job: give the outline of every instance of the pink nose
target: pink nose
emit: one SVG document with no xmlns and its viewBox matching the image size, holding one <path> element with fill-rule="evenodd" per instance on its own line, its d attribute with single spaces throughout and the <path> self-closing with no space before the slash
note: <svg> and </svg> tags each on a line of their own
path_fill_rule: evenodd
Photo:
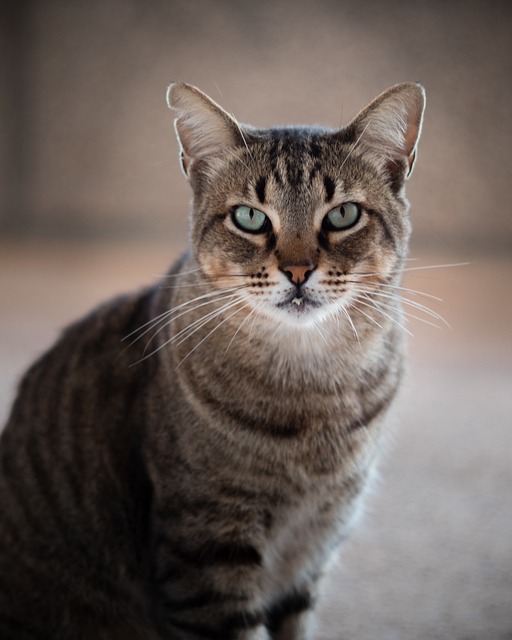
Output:
<svg viewBox="0 0 512 640">
<path fill-rule="evenodd" d="M 292 283 L 298 286 L 304 284 L 317 266 L 312 261 L 308 260 L 303 262 L 293 263 L 284 263 L 278 267 L 287 277 Z"/>
</svg>

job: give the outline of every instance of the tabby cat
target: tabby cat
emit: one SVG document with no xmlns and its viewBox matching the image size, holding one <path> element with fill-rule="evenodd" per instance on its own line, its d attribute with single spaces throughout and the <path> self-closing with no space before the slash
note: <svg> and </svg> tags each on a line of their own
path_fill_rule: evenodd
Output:
<svg viewBox="0 0 512 640">
<path fill-rule="evenodd" d="M 137 294 L 116 298 L 66 330 L 60 341 L 26 373 L 0 442 L 0 639 L 5 640 L 311 640 L 311 618 L 319 581 L 331 556 L 353 525 L 375 469 L 384 430 L 382 421 L 401 381 L 404 333 L 398 293 L 410 230 L 403 184 L 413 168 L 424 106 L 424 90 L 416 83 L 403 83 L 386 90 L 342 130 L 293 127 L 262 129 L 243 126 L 196 87 L 174 82 L 167 93 L 181 147 L 181 163 L 193 191 L 191 246 L 162 281 Z"/>
</svg>

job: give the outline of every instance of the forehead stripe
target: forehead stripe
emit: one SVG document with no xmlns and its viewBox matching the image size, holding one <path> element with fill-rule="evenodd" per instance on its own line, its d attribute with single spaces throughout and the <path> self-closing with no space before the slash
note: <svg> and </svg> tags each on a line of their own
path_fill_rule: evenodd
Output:
<svg viewBox="0 0 512 640">
<path fill-rule="evenodd" d="M 325 175 L 323 179 L 326 195 L 325 201 L 329 203 L 332 199 L 334 195 L 335 189 L 335 184 L 333 180 L 333 179 L 326 175 Z"/>
<path fill-rule="evenodd" d="M 266 186 L 267 180 L 265 176 L 261 176 L 257 182 L 255 186 L 255 191 L 258 198 L 261 204 L 265 204 Z"/>
</svg>

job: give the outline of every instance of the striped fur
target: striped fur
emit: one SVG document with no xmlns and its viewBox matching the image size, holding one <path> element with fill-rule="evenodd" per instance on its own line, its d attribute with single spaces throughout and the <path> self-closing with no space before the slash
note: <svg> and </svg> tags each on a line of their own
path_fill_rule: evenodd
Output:
<svg viewBox="0 0 512 640">
<path fill-rule="evenodd" d="M 337 546 L 352 528 L 373 474 L 385 432 L 383 419 L 401 381 L 403 354 L 400 308 L 392 289 L 399 284 L 410 231 L 403 182 L 411 170 L 421 123 L 423 92 L 419 86 L 406 83 L 384 93 L 344 129 L 290 128 L 259 130 L 241 125 L 197 89 L 184 84 L 171 85 L 168 104 L 176 111 L 183 166 L 193 190 L 192 245 L 161 282 L 143 292 L 111 301 L 68 329 L 57 344 L 26 373 L 0 442 L 0 637 L 5 640 L 164 640 L 308 640 L 319 579 Z M 240 204 L 260 210 L 266 215 L 263 233 L 249 233 L 235 223 L 234 213 Z M 327 215 L 346 202 L 357 203 L 358 219 L 346 230 L 333 231 Z"/>
</svg>

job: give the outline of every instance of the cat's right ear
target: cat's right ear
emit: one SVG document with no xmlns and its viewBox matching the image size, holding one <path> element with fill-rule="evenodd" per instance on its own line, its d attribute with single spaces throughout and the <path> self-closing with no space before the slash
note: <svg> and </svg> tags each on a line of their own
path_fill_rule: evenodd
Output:
<svg viewBox="0 0 512 640">
<path fill-rule="evenodd" d="M 420 136 L 425 105 L 425 91 L 419 83 L 405 82 L 396 85 L 385 91 L 373 101 L 348 124 L 345 130 L 351 134 L 355 146 L 360 145 L 367 155 L 373 157 L 379 165 L 384 165 L 395 185 L 400 187 L 405 179 L 409 177 L 413 168 L 417 151 L 417 144 Z"/>
<path fill-rule="evenodd" d="M 188 177 L 193 164 L 197 161 L 221 153 L 227 149 L 243 145 L 243 135 L 238 124 L 235 119 L 205 94 L 195 87 L 186 83 L 178 82 L 170 85 L 167 91 L 167 102 L 169 107 L 177 112 L 177 117 L 175 121 L 175 129 L 181 149 L 181 160 L 184 173 Z"/>
</svg>

